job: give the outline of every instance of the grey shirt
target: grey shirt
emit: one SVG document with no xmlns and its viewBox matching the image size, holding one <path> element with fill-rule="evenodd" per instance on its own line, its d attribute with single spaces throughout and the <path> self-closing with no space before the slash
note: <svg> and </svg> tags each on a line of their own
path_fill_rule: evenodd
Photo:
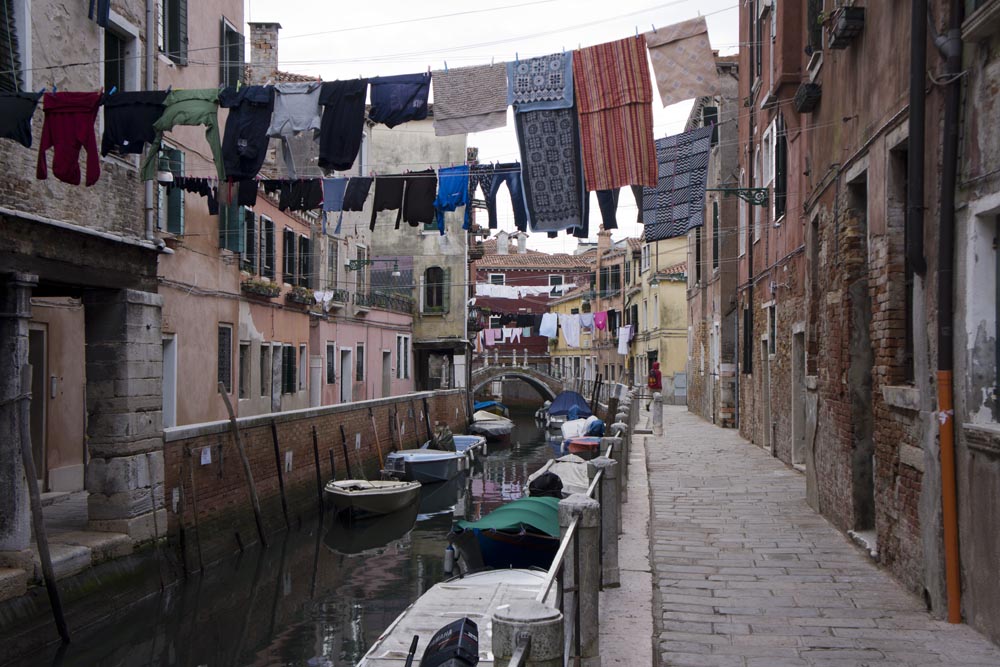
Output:
<svg viewBox="0 0 1000 667">
<path fill-rule="evenodd" d="M 275 102 L 271 124 L 268 130 L 268 136 L 275 137 L 310 130 L 319 131 L 321 126 L 321 111 L 320 102 L 321 82 L 283 83 L 275 85 Z"/>
</svg>

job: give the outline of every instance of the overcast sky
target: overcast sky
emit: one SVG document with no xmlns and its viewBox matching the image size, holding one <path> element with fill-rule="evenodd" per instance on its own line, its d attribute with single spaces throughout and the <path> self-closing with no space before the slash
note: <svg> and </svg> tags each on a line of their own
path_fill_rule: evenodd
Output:
<svg viewBox="0 0 1000 667">
<path fill-rule="evenodd" d="M 318 3 L 313 0 L 245 0 L 247 21 L 278 21 L 282 26 L 279 43 L 279 67 L 285 71 L 322 76 L 324 80 L 410 73 L 449 67 L 507 61 L 602 43 L 702 15 L 706 16 L 712 47 L 724 55 L 738 51 L 738 0 L 601 0 L 500 0 L 494 3 L 474 3 L 467 0 L 367 0 Z M 510 110 L 507 127 L 468 136 L 468 146 L 478 146 L 481 162 L 518 160 L 517 144 Z M 692 103 L 688 102 L 664 108 L 654 93 L 654 128 L 657 138 L 682 131 Z M 642 235 L 631 193 L 623 192 L 619 207 L 619 228 L 613 239 Z M 554 240 L 542 234 L 531 234 L 528 247 L 549 252 L 573 252 L 577 240 L 562 233 Z M 515 231 L 509 200 L 505 187 L 498 198 L 500 228 Z M 592 195 L 590 226 L 593 241 L 600 222 L 600 215 Z"/>
</svg>

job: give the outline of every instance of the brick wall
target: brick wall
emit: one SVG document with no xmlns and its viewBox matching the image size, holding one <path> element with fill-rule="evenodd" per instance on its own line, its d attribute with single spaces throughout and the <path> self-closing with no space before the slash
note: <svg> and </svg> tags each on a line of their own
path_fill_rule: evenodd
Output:
<svg viewBox="0 0 1000 667">
<path fill-rule="evenodd" d="M 416 447 L 427 439 L 423 408 L 426 399 L 431 424 L 446 422 L 454 432 L 463 432 L 467 421 L 464 389 L 411 394 L 406 396 L 244 418 L 237 420 L 260 499 L 267 534 L 284 528 L 272 425 L 276 428 L 280 461 L 291 522 L 316 510 L 318 502 L 313 436 L 315 427 L 319 456 L 320 481 L 324 484 L 334 476 L 330 458 L 332 453 L 337 479 L 348 475 L 340 428 L 344 429 L 353 477 L 378 478 L 379 457 L 369 412 L 371 408 L 383 455 L 395 449 Z M 200 533 L 204 560 L 216 560 L 257 539 L 246 479 L 228 420 L 168 429 L 165 434 L 165 481 L 169 534 L 182 543 L 187 560 L 198 559 L 196 533 Z M 210 449 L 211 463 L 201 464 L 204 449 Z M 399 421 L 399 429 L 390 426 L 395 415 Z M 356 435 L 360 434 L 360 450 L 355 450 Z"/>
</svg>

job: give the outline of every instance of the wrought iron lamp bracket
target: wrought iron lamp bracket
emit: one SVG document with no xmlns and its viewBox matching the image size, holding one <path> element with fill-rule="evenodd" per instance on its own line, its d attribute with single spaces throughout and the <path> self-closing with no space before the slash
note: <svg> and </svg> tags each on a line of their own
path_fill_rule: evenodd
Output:
<svg viewBox="0 0 1000 667">
<path fill-rule="evenodd" d="M 709 188 L 705 191 L 714 192 L 721 192 L 727 197 L 731 195 L 735 195 L 752 205 L 761 206 L 766 206 L 769 198 L 767 188 Z"/>
</svg>

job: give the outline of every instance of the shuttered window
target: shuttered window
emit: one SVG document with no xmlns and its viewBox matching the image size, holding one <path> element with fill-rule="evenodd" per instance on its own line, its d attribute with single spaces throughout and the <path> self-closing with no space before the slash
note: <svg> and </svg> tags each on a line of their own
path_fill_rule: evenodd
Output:
<svg viewBox="0 0 1000 667">
<path fill-rule="evenodd" d="M 179 188 L 170 188 L 160 185 L 159 190 L 158 219 L 158 229 L 177 235 L 182 235 L 184 231 L 184 191 Z M 180 177 L 184 175 L 184 154 L 181 150 L 165 148 L 160 153 L 158 160 L 158 171 L 169 171 L 174 177 Z"/>
<path fill-rule="evenodd" d="M 168 59 L 179 65 L 188 65 L 188 15 L 187 0 L 162 0 L 160 22 L 160 49 Z"/>
<path fill-rule="evenodd" d="M 298 382 L 296 366 L 296 349 L 291 345 L 284 345 L 282 348 L 282 394 L 292 394 L 297 392 L 298 386 Z"/>
<path fill-rule="evenodd" d="M 238 82 L 242 82 L 244 70 L 244 40 L 242 35 L 226 20 L 222 18 L 220 30 L 220 83 L 223 87 L 236 86 Z"/>
<path fill-rule="evenodd" d="M 15 0 L 0 0 L 0 52 L 0 92 L 16 92 L 21 89 L 23 81 L 21 74 L 21 62 L 18 37 L 16 28 L 17 24 L 15 14 Z"/>
<path fill-rule="evenodd" d="M 217 381 L 223 384 L 227 393 L 232 393 L 232 327 L 229 325 L 222 325 L 220 324 L 218 328 L 217 369 Z"/>
<path fill-rule="evenodd" d="M 260 237 L 260 274 L 272 280 L 275 278 L 275 247 L 274 224 L 271 220 L 262 216 L 260 219 L 261 232 Z"/>
<path fill-rule="evenodd" d="M 296 257 L 296 236 L 292 230 L 287 228 L 283 230 L 283 264 L 282 268 L 283 282 L 291 285 L 295 285 Z"/>
<path fill-rule="evenodd" d="M 244 220 L 244 229 L 245 235 L 244 250 L 241 257 L 241 269 L 248 272 L 252 275 L 256 275 L 258 270 L 257 226 L 254 211 L 245 208 L 243 212 Z"/>
<path fill-rule="evenodd" d="M 365 378 L 365 345 L 358 342 L 356 350 L 356 382 L 363 382 Z"/>
<path fill-rule="evenodd" d="M 312 264 L 311 257 L 311 242 L 309 238 L 301 235 L 298 239 L 298 258 L 299 264 L 297 285 L 304 287 L 311 287 L 311 268 Z"/>
<path fill-rule="evenodd" d="M 425 297 L 424 310 L 432 312 L 448 312 L 448 295 L 449 289 L 448 270 L 440 267 L 430 267 L 425 270 Z"/>
<path fill-rule="evenodd" d="M 786 130 L 783 117 L 780 113 L 777 119 L 775 141 L 775 167 L 774 198 L 775 216 L 776 220 L 785 214 L 787 194 L 787 151 Z"/>
<path fill-rule="evenodd" d="M 246 235 L 244 209 L 235 201 L 229 205 L 225 205 L 220 202 L 219 209 L 219 247 L 242 255 L 245 251 Z"/>
<path fill-rule="evenodd" d="M 336 381 L 336 343 L 326 343 L 326 384 L 334 384 Z"/>
<path fill-rule="evenodd" d="M 713 212 L 712 227 L 712 263 L 713 269 L 719 269 L 719 264 L 720 240 L 719 236 L 720 232 L 719 209 L 718 202 L 713 200 L 712 208 Z"/>
</svg>

